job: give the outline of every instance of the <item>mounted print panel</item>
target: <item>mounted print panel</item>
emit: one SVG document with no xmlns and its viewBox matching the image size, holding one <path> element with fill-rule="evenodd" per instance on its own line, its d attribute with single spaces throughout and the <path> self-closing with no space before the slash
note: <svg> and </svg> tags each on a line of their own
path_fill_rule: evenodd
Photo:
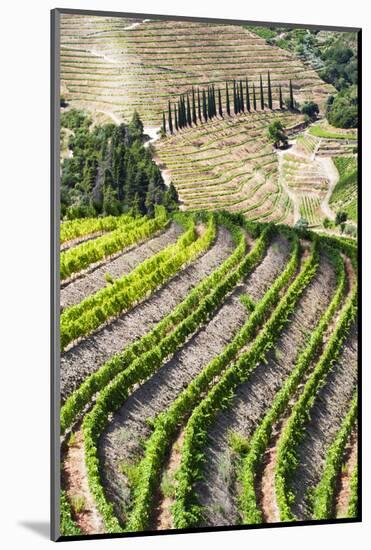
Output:
<svg viewBox="0 0 371 550">
<path fill-rule="evenodd" d="M 297 25 L 63 10 L 52 11 L 53 240 L 52 423 L 52 524 L 54 540 L 353 521 L 361 521 L 359 478 L 360 433 L 357 301 L 358 289 L 359 143 L 360 110 L 358 95 L 361 30 Z"/>
</svg>

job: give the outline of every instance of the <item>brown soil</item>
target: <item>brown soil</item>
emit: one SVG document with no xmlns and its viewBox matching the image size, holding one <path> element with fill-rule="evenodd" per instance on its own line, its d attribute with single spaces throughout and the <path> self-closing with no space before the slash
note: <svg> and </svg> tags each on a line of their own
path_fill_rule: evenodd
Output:
<svg viewBox="0 0 371 550">
<path fill-rule="evenodd" d="M 74 518 L 81 531 L 86 534 L 94 534 L 105 533 L 104 524 L 100 514 L 97 509 L 89 488 L 85 463 L 83 437 L 81 430 L 75 433 L 76 439 L 74 444 L 67 447 L 66 453 L 63 462 L 62 475 L 69 501 L 73 505 L 74 499 L 83 499 L 83 509 L 77 513 L 74 509 Z"/>
<path fill-rule="evenodd" d="M 160 489 L 157 504 L 155 507 L 153 518 L 153 525 L 155 530 L 164 530 L 173 528 L 173 524 L 171 508 L 174 502 L 174 497 L 167 495 L 165 497 Z M 180 466 L 181 458 L 181 450 L 184 438 L 184 430 L 182 430 L 175 441 L 172 446 L 166 463 L 163 470 L 163 475 L 167 476 L 171 483 L 175 483 L 174 476 Z"/>
<path fill-rule="evenodd" d="M 350 483 L 353 471 L 357 463 L 358 437 L 356 428 L 352 433 L 350 437 L 344 453 L 343 467 L 337 481 L 336 492 L 335 513 L 335 517 L 340 518 L 347 517 L 347 511 L 351 492 Z"/>
<path fill-rule="evenodd" d="M 269 446 L 266 451 L 260 468 L 257 473 L 256 480 L 256 494 L 259 507 L 262 513 L 263 521 L 265 523 L 271 523 L 280 521 L 279 511 L 276 499 L 275 488 L 275 471 L 277 451 L 280 434 L 283 428 L 283 424 L 280 424 L 275 427 L 273 436 Z"/>
</svg>

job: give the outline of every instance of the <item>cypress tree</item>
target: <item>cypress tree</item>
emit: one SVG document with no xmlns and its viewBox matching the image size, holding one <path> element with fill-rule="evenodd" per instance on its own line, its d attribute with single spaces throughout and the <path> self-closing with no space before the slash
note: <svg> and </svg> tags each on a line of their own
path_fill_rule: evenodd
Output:
<svg viewBox="0 0 371 550">
<path fill-rule="evenodd" d="M 201 110 L 200 93 L 199 88 L 198 91 L 198 116 L 200 123 L 202 123 Z"/>
<path fill-rule="evenodd" d="M 195 94 L 193 86 L 192 88 L 192 117 L 194 125 L 197 125 L 196 106 L 195 101 Z"/>
<path fill-rule="evenodd" d="M 255 87 L 255 83 L 253 83 L 253 107 L 255 112 L 257 109 L 256 94 Z"/>
<path fill-rule="evenodd" d="M 230 103 L 229 96 L 228 83 L 226 83 L 226 110 L 228 115 L 230 116 Z"/>
<path fill-rule="evenodd" d="M 188 126 L 192 126 L 192 117 L 191 113 L 190 102 L 188 92 L 187 94 L 187 120 Z"/>
<path fill-rule="evenodd" d="M 207 109 L 206 94 L 204 89 L 202 94 L 203 100 L 203 116 L 206 123 L 208 119 L 207 113 Z"/>
<path fill-rule="evenodd" d="M 178 121 L 177 112 L 177 108 L 175 104 L 174 107 L 174 111 L 175 127 L 177 132 L 179 130 Z"/>
<path fill-rule="evenodd" d="M 270 77 L 270 71 L 268 71 L 268 106 L 271 111 L 273 106 L 272 99 L 271 80 Z"/>
<path fill-rule="evenodd" d="M 234 109 L 234 114 L 237 114 L 238 110 L 237 109 L 237 94 L 236 87 L 236 83 L 234 80 L 233 85 L 233 91 Z"/>
<path fill-rule="evenodd" d="M 264 95 L 263 88 L 262 77 L 260 74 L 260 105 L 262 110 L 264 110 Z"/>
<path fill-rule="evenodd" d="M 279 108 L 282 109 L 283 109 L 283 103 L 282 92 L 281 83 L 279 86 Z"/>
<path fill-rule="evenodd" d="M 292 111 L 294 108 L 294 99 L 293 92 L 292 81 L 290 78 L 289 85 L 289 107 Z"/>
<path fill-rule="evenodd" d="M 207 93 L 207 114 L 209 119 L 213 118 L 212 117 L 211 112 L 211 105 L 210 90 L 210 86 L 208 86 Z"/>
<path fill-rule="evenodd" d="M 240 113 L 241 111 L 241 103 L 239 91 L 238 86 L 237 84 L 236 89 L 236 101 L 237 113 Z"/>
<path fill-rule="evenodd" d="M 249 113 L 251 109 L 250 100 L 249 91 L 248 80 L 246 77 L 246 108 Z"/>
<path fill-rule="evenodd" d="M 183 126 L 184 128 L 187 124 L 186 108 L 184 96 L 182 96 L 182 118 Z"/>
<path fill-rule="evenodd" d="M 220 88 L 218 88 L 218 103 L 219 113 L 220 117 L 224 118 L 223 117 L 222 104 Z"/>
<path fill-rule="evenodd" d="M 242 80 L 240 80 L 240 104 L 242 112 L 245 112 L 245 108 L 243 94 L 243 89 Z"/>
<path fill-rule="evenodd" d="M 181 100 L 179 97 L 178 106 L 178 124 L 179 128 L 182 128 L 183 126 L 182 119 L 181 104 Z"/>
<path fill-rule="evenodd" d="M 172 135 L 173 133 L 173 127 L 172 118 L 171 105 L 169 100 L 168 111 L 168 120 L 169 130 Z"/>
<path fill-rule="evenodd" d="M 181 130 L 182 127 L 182 120 L 181 103 L 181 98 L 179 98 L 178 103 L 178 125 Z"/>
<path fill-rule="evenodd" d="M 163 111 L 163 118 L 162 129 L 164 134 L 166 134 L 166 124 L 165 115 L 165 111 Z"/>
</svg>

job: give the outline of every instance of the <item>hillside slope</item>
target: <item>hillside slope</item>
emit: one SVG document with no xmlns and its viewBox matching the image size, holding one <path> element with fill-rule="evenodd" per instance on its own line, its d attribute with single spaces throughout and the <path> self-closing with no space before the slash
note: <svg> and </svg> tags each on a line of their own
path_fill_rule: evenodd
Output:
<svg viewBox="0 0 371 550">
<path fill-rule="evenodd" d="M 112 119 L 116 122 L 131 119 L 133 110 L 137 109 L 145 125 L 160 126 L 162 111 L 167 108 L 168 100 L 190 90 L 192 86 L 205 87 L 210 84 L 220 85 L 224 103 L 224 82 L 228 80 L 247 78 L 258 87 L 260 73 L 265 78 L 269 69 L 274 92 L 281 83 L 283 92 L 287 97 L 289 78 L 293 81 L 295 99 L 300 102 L 310 98 L 323 105 L 333 88 L 321 80 L 317 73 L 288 51 L 270 45 L 264 40 L 241 26 L 178 21 L 130 20 L 122 18 L 97 18 L 93 16 L 71 16 L 63 14 L 61 24 L 61 69 L 62 91 L 65 98 L 72 106 L 94 111 Z"/>
</svg>

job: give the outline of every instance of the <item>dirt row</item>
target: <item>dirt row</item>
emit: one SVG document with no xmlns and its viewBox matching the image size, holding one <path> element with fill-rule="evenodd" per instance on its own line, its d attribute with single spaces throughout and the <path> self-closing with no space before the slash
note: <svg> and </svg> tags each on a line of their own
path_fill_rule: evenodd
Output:
<svg viewBox="0 0 371 550">
<path fill-rule="evenodd" d="M 352 475 L 357 464 L 358 438 L 358 431 L 357 426 L 355 426 L 348 441 L 345 449 L 342 467 L 336 486 L 336 493 L 334 511 L 335 517 L 340 518 L 347 517 L 348 508 L 351 494 L 351 481 Z"/>
<path fill-rule="evenodd" d="M 310 495 L 307 491 L 316 486 L 320 480 L 324 465 L 327 451 L 334 439 L 349 408 L 357 384 L 357 347 L 358 337 L 357 326 L 354 325 L 347 339 L 340 358 L 328 375 L 323 386 L 320 390 L 310 413 L 310 420 L 305 427 L 305 436 L 298 449 L 299 465 L 292 480 L 292 488 L 295 495 L 295 501 L 292 509 L 294 514 L 300 519 L 311 519 Z"/>
<path fill-rule="evenodd" d="M 233 243 L 230 233 L 225 229 L 221 227 L 218 231 L 216 240 L 209 250 L 179 273 L 150 297 L 116 319 L 76 345 L 61 356 L 60 375 L 61 394 L 62 402 L 76 389 L 89 374 L 96 371 L 112 356 L 121 351 L 129 344 L 146 333 L 178 304 L 182 301 L 190 290 L 200 281 L 214 270 L 229 256 L 233 249 Z"/>
<path fill-rule="evenodd" d="M 123 512 L 130 502 L 130 492 L 124 466 L 135 464 L 141 454 L 143 441 L 151 434 L 147 420 L 156 416 L 168 407 L 171 403 L 201 370 L 222 350 L 238 331 L 249 315 L 247 310 L 240 300 L 241 295 L 248 293 L 254 295 L 261 294 L 283 267 L 288 255 L 288 244 L 279 237 L 269 248 L 264 260 L 247 281 L 237 286 L 207 325 L 203 327 L 166 363 L 146 382 L 134 392 L 114 417 L 108 429 L 101 439 L 100 446 L 101 463 L 107 495 L 115 505 L 117 513 L 123 517 Z"/>
<path fill-rule="evenodd" d="M 96 231 L 96 232 L 85 235 L 72 239 L 61 244 L 60 249 L 61 252 L 65 251 L 77 245 L 88 241 L 96 238 L 108 232 L 109 231 Z"/>
<path fill-rule="evenodd" d="M 105 277 L 107 273 L 114 279 L 119 278 L 131 271 L 142 262 L 170 244 L 175 243 L 182 231 L 181 227 L 177 224 L 173 223 L 168 230 L 153 238 L 133 248 L 131 246 L 129 251 L 125 250 L 116 258 L 82 277 L 74 280 L 65 287 L 61 289 L 60 298 L 61 310 L 79 303 L 85 298 L 103 288 L 108 284 Z"/>
<path fill-rule="evenodd" d="M 209 441 L 205 455 L 204 480 L 196 484 L 195 491 L 200 503 L 204 508 L 205 525 L 232 525 L 240 522 L 237 503 L 237 496 L 240 489 L 237 482 L 233 452 L 230 446 L 230 433 L 233 432 L 244 438 L 251 436 L 264 414 L 272 403 L 276 393 L 290 373 L 301 349 L 329 303 L 335 287 L 335 276 L 333 265 L 322 255 L 317 273 L 302 295 L 285 329 L 282 333 L 276 345 L 267 355 L 267 363 L 262 362 L 255 368 L 246 382 L 239 387 L 229 409 L 218 415 L 208 433 Z"/>
</svg>

